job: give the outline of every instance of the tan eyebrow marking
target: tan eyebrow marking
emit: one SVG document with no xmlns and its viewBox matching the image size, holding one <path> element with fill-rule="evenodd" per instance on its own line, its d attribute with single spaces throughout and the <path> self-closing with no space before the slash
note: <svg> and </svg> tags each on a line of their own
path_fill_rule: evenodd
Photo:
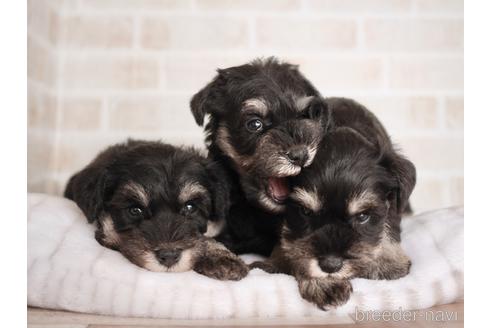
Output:
<svg viewBox="0 0 492 328">
<path fill-rule="evenodd" d="M 321 208 L 322 204 L 318 196 L 318 194 L 316 190 L 312 191 L 309 191 L 305 189 L 299 187 L 295 187 L 291 196 L 294 200 L 298 202 L 305 207 L 313 211 L 314 212 L 318 212 Z"/>
<path fill-rule="evenodd" d="M 311 101 L 314 97 L 312 96 L 303 96 L 305 97 L 300 97 L 295 100 L 296 107 L 299 111 L 303 111 Z"/>
<path fill-rule="evenodd" d="M 146 206 L 149 204 L 149 198 L 147 193 L 144 188 L 144 187 L 139 184 L 134 182 L 129 182 L 131 183 L 126 184 L 123 188 L 124 191 L 129 193 L 136 197 Z"/>
<path fill-rule="evenodd" d="M 366 190 L 361 193 L 355 195 L 349 200 L 347 208 L 350 215 L 354 215 L 363 211 L 370 207 L 373 207 L 377 205 L 378 197 L 376 194 L 371 191 Z"/>
<path fill-rule="evenodd" d="M 185 202 L 193 199 L 199 196 L 203 196 L 208 194 L 208 192 L 206 188 L 198 183 L 199 182 L 186 182 L 181 189 L 178 199 L 181 203 L 185 203 Z"/>
<path fill-rule="evenodd" d="M 252 111 L 259 114 L 263 116 L 266 116 L 268 112 L 268 108 L 266 103 L 264 99 L 262 98 L 252 98 L 243 102 L 242 106 L 243 104 L 242 110 L 245 111 Z"/>
</svg>

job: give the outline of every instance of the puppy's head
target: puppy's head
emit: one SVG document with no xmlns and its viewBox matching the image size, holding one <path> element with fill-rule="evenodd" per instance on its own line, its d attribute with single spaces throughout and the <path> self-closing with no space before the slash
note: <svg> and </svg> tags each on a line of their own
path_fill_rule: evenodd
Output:
<svg viewBox="0 0 492 328">
<path fill-rule="evenodd" d="M 192 149 L 185 150 L 156 142 L 129 141 L 128 143 L 111 147 L 99 155 L 89 166 L 71 178 L 65 192 L 66 197 L 73 199 L 82 210 L 90 222 L 97 222 L 96 238 L 102 245 L 119 251 L 133 263 L 152 271 L 183 271 L 190 270 L 199 251 L 204 236 L 212 237 L 219 233 L 227 211 L 229 195 L 229 184 L 219 166 L 201 156 Z"/>
<path fill-rule="evenodd" d="M 225 156 L 239 175 L 243 190 L 250 201 L 268 211 L 279 212 L 283 210 L 283 204 L 289 193 L 288 177 L 295 176 L 305 167 L 310 165 L 316 153 L 318 144 L 329 124 L 330 112 L 314 87 L 301 75 L 296 66 L 269 60 L 257 60 L 245 65 L 218 70 L 218 74 L 208 85 L 195 95 L 191 101 L 191 108 L 197 123 L 202 126 L 206 114 L 210 114 L 210 120 L 206 127 L 208 135 L 207 140 L 211 153 L 217 156 Z"/>
<path fill-rule="evenodd" d="M 294 186 L 286 213 L 286 224 L 284 228 L 282 244 L 286 252 L 296 252 L 308 261 L 307 274 L 314 276 L 331 276 L 344 279 L 355 277 L 380 278 L 394 278 L 407 274 L 409 266 L 409 260 L 399 246 L 401 213 L 415 184 L 415 169 L 413 164 L 392 150 L 381 149 L 350 128 L 338 128 L 326 136 L 312 165 L 293 180 Z"/>
</svg>

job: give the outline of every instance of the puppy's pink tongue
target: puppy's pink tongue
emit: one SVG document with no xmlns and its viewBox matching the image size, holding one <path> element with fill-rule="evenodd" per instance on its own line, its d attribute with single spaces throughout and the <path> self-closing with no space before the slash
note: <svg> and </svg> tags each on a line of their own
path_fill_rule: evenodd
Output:
<svg viewBox="0 0 492 328">
<path fill-rule="evenodd" d="M 269 189 L 273 198 L 278 201 L 282 201 L 286 199 L 290 193 L 290 189 L 287 182 L 287 179 L 283 178 L 278 178 L 272 177 L 268 179 L 269 187 Z"/>
</svg>

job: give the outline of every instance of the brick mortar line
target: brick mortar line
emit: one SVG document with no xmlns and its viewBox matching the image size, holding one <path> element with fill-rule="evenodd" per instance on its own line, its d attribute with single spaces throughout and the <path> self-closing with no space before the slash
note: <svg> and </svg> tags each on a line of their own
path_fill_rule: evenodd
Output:
<svg viewBox="0 0 492 328">
<path fill-rule="evenodd" d="M 365 38 L 364 27 L 364 19 L 360 18 L 358 19 L 357 19 L 355 32 L 356 34 L 355 39 L 356 37 L 356 50 L 357 52 L 362 54 L 367 47 Z"/>
<path fill-rule="evenodd" d="M 442 179 L 444 180 L 450 178 L 460 178 L 464 177 L 464 171 L 465 170 L 461 169 L 433 170 L 427 169 L 422 169 L 417 171 L 417 180 L 422 179 L 427 180 L 438 179 L 438 180 Z"/>
<path fill-rule="evenodd" d="M 132 49 L 134 50 L 138 50 L 142 49 L 141 44 L 142 23 L 142 17 L 139 15 L 135 15 L 133 19 L 132 43 Z"/>
<path fill-rule="evenodd" d="M 256 18 L 254 17 L 249 17 L 247 23 L 247 31 L 248 49 L 252 50 L 257 48 L 257 42 L 256 38 L 257 34 L 257 25 Z"/>
<path fill-rule="evenodd" d="M 189 50 L 183 50 L 178 48 L 172 49 L 135 48 L 129 47 L 114 48 L 71 46 L 65 46 L 65 50 L 67 55 L 74 59 L 93 58 L 127 57 L 130 58 L 147 59 L 140 56 L 142 56 L 152 59 L 162 59 L 162 56 L 189 57 L 186 59 L 209 58 L 224 58 L 224 52 L 227 51 L 229 57 L 232 56 L 240 59 L 247 56 L 257 56 L 259 51 L 264 52 L 273 51 L 287 57 L 297 57 L 302 56 L 314 59 L 362 59 L 367 60 L 389 55 L 397 59 L 417 58 L 422 59 L 464 59 L 464 54 L 463 49 L 436 51 L 417 50 L 409 51 L 393 51 L 371 50 L 366 48 L 362 48 L 363 51 L 354 53 L 357 47 L 343 48 L 318 49 L 314 48 L 308 51 L 291 51 L 287 48 L 283 47 L 266 47 L 258 46 L 254 48 L 242 47 L 219 48 L 217 49 L 202 51 L 197 55 L 197 51 Z"/>
<path fill-rule="evenodd" d="M 443 183 L 444 186 L 442 194 L 443 198 L 444 199 L 446 203 L 452 203 L 453 197 L 452 187 L 453 185 L 452 178 L 448 178 L 450 179 L 445 179 L 445 181 Z"/>
<path fill-rule="evenodd" d="M 244 18 L 246 13 L 249 16 L 276 18 L 285 18 L 302 20 L 307 18 L 314 19 L 332 18 L 333 19 L 354 19 L 359 17 L 363 18 L 386 19 L 433 19 L 437 20 L 442 19 L 451 19 L 463 20 L 464 16 L 462 12 L 443 12 L 439 13 L 435 12 L 398 12 L 376 13 L 359 12 L 355 11 L 325 12 L 314 9 L 310 9 L 304 12 L 300 9 L 284 10 L 267 9 L 263 10 L 244 10 L 240 9 L 223 11 L 219 10 L 201 10 L 193 11 L 190 9 L 173 10 L 159 9 L 152 10 L 144 9 L 127 9 L 108 9 L 94 10 L 83 9 L 75 11 L 63 11 L 60 16 L 68 17 L 72 16 L 111 17 L 138 13 L 140 15 L 153 18 L 158 17 L 166 18 L 180 16 L 188 16 L 192 18 L 202 17 L 207 18 L 215 18 L 220 17 L 229 18 Z"/>
<path fill-rule="evenodd" d="M 157 84 L 157 88 L 159 91 L 159 93 L 163 93 L 168 87 L 168 78 L 166 70 L 166 59 L 164 58 L 159 58 L 157 62 L 158 75 L 157 78 L 158 79 Z"/>
<path fill-rule="evenodd" d="M 38 89 L 37 92 L 41 92 L 49 95 L 50 96 L 56 96 L 56 91 L 54 86 L 51 86 L 39 81 L 34 80 L 31 78 L 27 78 L 27 83 L 28 91 L 30 87 L 31 88 Z"/>
<path fill-rule="evenodd" d="M 28 38 L 30 38 L 40 45 L 42 47 L 51 52 L 56 48 L 54 43 L 52 43 L 50 39 L 43 36 L 42 35 L 35 32 L 30 29 L 28 29 L 27 34 Z"/>
<path fill-rule="evenodd" d="M 110 129 L 109 125 L 110 127 L 109 120 L 110 122 L 109 115 L 110 117 L 109 110 L 110 112 L 109 106 L 109 102 L 108 97 L 103 97 L 102 100 L 100 117 L 101 121 L 101 125 L 99 130 L 104 133 L 106 133 L 111 130 Z"/>
<path fill-rule="evenodd" d="M 192 96 L 192 92 L 188 91 L 183 91 L 163 90 L 157 89 L 125 90 L 127 89 L 107 89 L 93 90 L 89 89 L 81 90 L 83 89 L 73 90 L 66 90 L 65 95 L 63 95 L 63 98 L 72 99 L 79 97 L 83 98 L 92 97 L 100 98 L 106 96 L 112 97 L 111 96 L 119 97 L 124 96 L 123 99 L 144 98 L 146 97 L 159 99 L 165 97 L 175 97 Z"/>
<path fill-rule="evenodd" d="M 437 102 L 437 106 L 438 126 L 438 130 L 444 132 L 449 131 L 446 127 L 446 111 L 445 100 L 446 96 L 441 95 L 437 97 L 436 98 Z"/>
<path fill-rule="evenodd" d="M 390 94 L 391 92 L 391 85 L 390 87 L 391 79 L 391 70 L 392 66 L 391 63 L 392 57 L 391 55 L 387 55 L 382 57 L 382 80 L 383 78 L 382 84 L 382 88 L 384 92 Z"/>
</svg>

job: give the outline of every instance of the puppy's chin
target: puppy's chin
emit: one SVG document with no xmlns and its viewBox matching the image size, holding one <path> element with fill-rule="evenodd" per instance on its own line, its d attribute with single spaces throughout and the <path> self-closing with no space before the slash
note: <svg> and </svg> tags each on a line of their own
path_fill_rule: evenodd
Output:
<svg viewBox="0 0 492 328">
<path fill-rule="evenodd" d="M 284 201 L 288 196 L 290 192 L 290 188 L 285 180 L 283 183 L 279 181 L 276 183 L 280 184 L 284 183 L 286 185 L 282 186 L 278 185 L 273 187 L 278 189 L 273 191 L 271 186 L 268 182 L 269 179 L 261 180 L 258 178 L 250 178 L 246 177 L 241 179 L 242 188 L 245 192 L 245 195 L 249 202 L 254 204 L 266 211 L 276 214 L 283 212 L 285 209 Z M 286 180 L 286 178 L 282 179 Z"/>
<path fill-rule="evenodd" d="M 140 256 L 138 265 L 150 271 L 157 272 L 173 272 L 175 273 L 180 272 L 184 272 L 192 270 L 195 260 L 195 253 L 193 249 L 186 249 L 181 253 L 181 257 L 179 261 L 175 264 L 169 267 L 161 264 L 153 252 L 146 252 Z"/>
<path fill-rule="evenodd" d="M 269 196 L 264 192 L 260 192 L 258 196 L 258 202 L 262 208 L 272 213 L 278 214 L 279 213 L 283 212 L 285 209 L 285 205 L 282 204 L 277 202 Z"/>
</svg>

